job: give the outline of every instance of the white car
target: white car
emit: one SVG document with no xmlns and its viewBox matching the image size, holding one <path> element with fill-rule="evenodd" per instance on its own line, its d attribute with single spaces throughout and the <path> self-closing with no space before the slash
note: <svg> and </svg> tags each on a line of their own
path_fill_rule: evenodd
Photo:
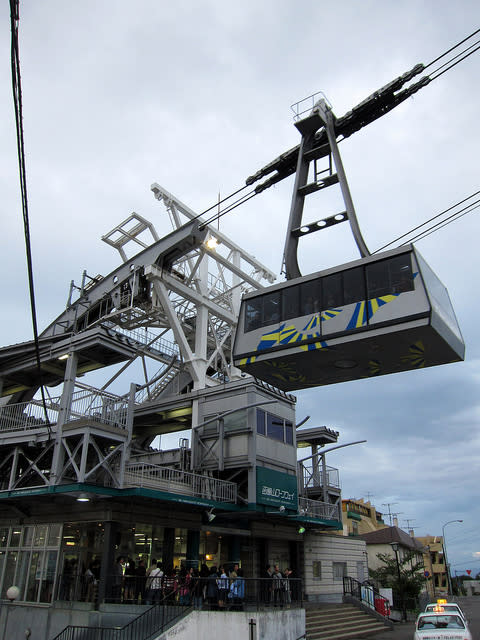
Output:
<svg viewBox="0 0 480 640">
<path fill-rule="evenodd" d="M 417 617 L 414 640 L 473 640 L 472 636 L 469 630 L 466 622 L 462 615 L 458 613 L 434 612 L 423 612 Z"/>
<path fill-rule="evenodd" d="M 439 601 L 436 603 L 431 603 L 427 604 L 425 608 L 425 612 L 446 613 L 457 613 L 461 615 L 466 622 L 468 622 L 466 617 L 463 611 L 457 603 L 453 602 L 447 602 Z"/>
</svg>

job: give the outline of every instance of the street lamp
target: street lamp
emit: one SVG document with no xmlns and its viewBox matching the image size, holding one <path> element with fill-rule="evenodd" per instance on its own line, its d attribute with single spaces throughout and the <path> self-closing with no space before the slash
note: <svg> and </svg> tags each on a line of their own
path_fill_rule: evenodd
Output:
<svg viewBox="0 0 480 640">
<path fill-rule="evenodd" d="M 442 527 L 442 541 L 444 556 L 446 570 L 447 578 L 447 595 L 452 594 L 451 580 L 448 561 L 446 544 L 444 530 L 447 525 L 453 523 L 463 523 L 463 520 L 460 519 L 456 520 L 452 520 L 445 523 Z"/>
<path fill-rule="evenodd" d="M 405 607 L 403 587 L 401 579 L 400 567 L 398 555 L 399 546 L 398 542 L 389 543 L 395 554 L 396 563 L 397 569 L 398 583 L 398 587 L 400 594 L 401 607 L 402 615 L 402 620 L 406 622 L 406 612 Z"/>
</svg>

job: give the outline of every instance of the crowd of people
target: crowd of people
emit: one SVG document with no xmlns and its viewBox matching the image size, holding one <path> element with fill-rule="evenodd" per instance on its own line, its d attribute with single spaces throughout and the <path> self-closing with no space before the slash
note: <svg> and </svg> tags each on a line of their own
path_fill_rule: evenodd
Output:
<svg viewBox="0 0 480 640">
<path fill-rule="evenodd" d="M 154 558 L 147 568 L 144 558 L 139 558 L 136 562 L 130 558 L 119 556 L 107 581 L 106 597 L 109 602 L 150 605 L 162 603 L 168 603 L 192 606 L 196 609 L 223 610 L 243 610 L 246 599 L 267 606 L 289 607 L 291 603 L 299 598 L 297 582 L 290 567 L 281 571 L 278 564 L 266 566 L 264 573 L 258 578 L 245 579 L 242 568 L 238 564 L 207 567 L 205 563 L 199 568 L 179 568 L 165 567 Z M 97 557 L 84 569 L 78 572 L 76 560 L 66 560 L 59 589 L 59 600 L 82 600 L 95 603 L 100 579 L 100 561 Z"/>
<path fill-rule="evenodd" d="M 207 605 L 210 609 L 242 609 L 245 587 L 242 569 L 236 563 L 228 574 L 224 567 L 209 567 L 203 563 L 200 569 L 183 567 L 178 570 L 173 568 L 165 568 L 156 559 L 152 559 L 150 566 L 146 568 L 144 560 L 140 559 L 137 565 L 130 559 L 119 556 L 114 566 L 112 584 L 112 601 L 117 602 L 141 604 L 176 603 L 183 605 L 191 605 L 199 610 Z"/>
<path fill-rule="evenodd" d="M 113 574 L 112 601 L 117 602 L 143 604 L 173 603 L 192 606 L 196 609 L 207 608 L 211 610 L 243 610 L 246 593 L 246 585 L 242 568 L 236 563 L 228 571 L 226 566 L 212 567 L 202 564 L 200 569 L 181 567 L 180 569 L 166 568 L 156 559 L 152 559 L 150 566 L 146 568 L 144 560 L 139 559 L 138 564 L 121 556 L 116 561 Z M 258 580 L 252 580 L 249 586 L 250 596 L 269 606 L 289 607 L 292 600 L 292 570 L 288 568 L 281 572 L 278 565 L 268 565 L 264 575 Z"/>
</svg>

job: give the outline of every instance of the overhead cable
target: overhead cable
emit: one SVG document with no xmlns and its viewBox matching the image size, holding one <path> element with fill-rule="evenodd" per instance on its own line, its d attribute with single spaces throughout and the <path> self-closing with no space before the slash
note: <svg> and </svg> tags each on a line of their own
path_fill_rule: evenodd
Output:
<svg viewBox="0 0 480 640">
<path fill-rule="evenodd" d="M 426 65 L 425 64 L 425 69 L 434 64 L 446 55 L 447 55 L 460 46 L 475 35 L 480 32 L 480 29 L 478 29 L 452 47 L 436 58 Z"/>
<path fill-rule="evenodd" d="M 373 252 L 372 255 L 376 254 L 390 246 L 405 238 L 414 232 L 420 229 L 434 220 L 453 210 L 455 208 L 465 203 L 472 198 L 480 194 L 480 189 L 467 197 L 439 213 L 394 239 L 388 243 L 382 246 Z M 437 223 L 437 224 L 441 224 L 450 218 L 464 211 L 463 209 L 458 211 L 448 218 Z M 478 200 L 466 206 L 465 209 L 478 203 Z M 402 245 L 408 243 L 405 240 Z M 419 236 L 425 232 L 420 232 Z M 471 211 L 467 211 L 464 213 L 468 213 Z M 407 241 L 411 242 L 412 240 Z"/>
<path fill-rule="evenodd" d="M 29 224 L 27 189 L 24 144 L 22 98 L 19 51 L 18 36 L 19 8 L 19 0 L 10 0 L 11 26 L 11 57 L 12 87 L 15 113 L 17 148 L 19 167 L 19 171 L 24 230 L 31 312 L 37 369 L 46 423 L 50 438 L 51 427 L 48 415 L 42 377 L 35 299 L 33 272 Z"/>
</svg>

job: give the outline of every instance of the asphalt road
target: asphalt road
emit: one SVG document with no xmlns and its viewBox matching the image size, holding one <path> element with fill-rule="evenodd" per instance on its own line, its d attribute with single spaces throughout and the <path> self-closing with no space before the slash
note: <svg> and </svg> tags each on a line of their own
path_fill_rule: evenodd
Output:
<svg viewBox="0 0 480 640">
<path fill-rule="evenodd" d="M 465 613 L 469 624 L 470 631 L 474 640 L 480 640 L 480 596 L 473 596 L 469 597 L 456 597 L 451 600 L 457 602 Z M 405 623 L 396 623 L 392 631 L 388 630 L 384 632 L 370 636 L 371 640 L 413 640 L 415 625 L 414 621 Z"/>
</svg>

